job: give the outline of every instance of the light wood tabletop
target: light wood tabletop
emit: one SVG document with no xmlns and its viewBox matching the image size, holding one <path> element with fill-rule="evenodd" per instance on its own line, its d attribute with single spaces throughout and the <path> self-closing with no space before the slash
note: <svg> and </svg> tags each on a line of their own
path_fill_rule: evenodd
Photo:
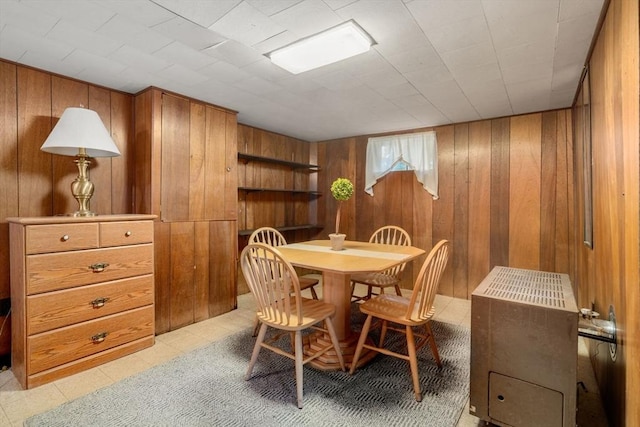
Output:
<svg viewBox="0 0 640 427">
<path fill-rule="evenodd" d="M 386 245 L 366 242 L 352 241 L 345 241 L 343 251 L 333 251 L 329 240 L 315 240 L 289 244 L 277 248 L 289 262 L 295 266 L 321 271 L 323 278 L 323 300 L 336 305 L 336 313 L 333 320 L 346 364 L 351 362 L 359 334 L 352 330 L 350 321 L 351 317 L 351 297 L 350 276 L 354 273 L 383 271 L 397 264 L 407 262 L 425 254 L 425 250 L 416 247 L 408 246 Z M 329 356 L 323 360 L 321 358 L 314 366 L 324 369 L 338 369 L 337 358 Z M 365 363 L 369 360 L 365 358 L 361 363 Z"/>
</svg>

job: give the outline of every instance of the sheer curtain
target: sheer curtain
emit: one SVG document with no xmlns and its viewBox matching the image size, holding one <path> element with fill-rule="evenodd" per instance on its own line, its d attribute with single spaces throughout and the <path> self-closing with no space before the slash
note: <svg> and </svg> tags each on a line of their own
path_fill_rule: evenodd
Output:
<svg viewBox="0 0 640 427">
<path fill-rule="evenodd" d="M 424 189 L 430 193 L 434 199 L 438 199 L 437 139 L 435 131 L 416 133 L 369 138 L 367 146 L 366 158 L 365 191 L 373 197 L 373 186 L 378 180 L 391 171 L 398 162 L 403 161 L 414 171 L 418 181 L 422 184 Z"/>
</svg>

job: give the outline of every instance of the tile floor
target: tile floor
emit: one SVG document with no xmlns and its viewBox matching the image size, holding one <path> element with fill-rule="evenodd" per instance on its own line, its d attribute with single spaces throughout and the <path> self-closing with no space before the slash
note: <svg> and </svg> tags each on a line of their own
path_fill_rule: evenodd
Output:
<svg viewBox="0 0 640 427">
<path fill-rule="evenodd" d="M 156 336 L 156 344 L 152 347 L 81 373 L 29 390 L 23 390 L 9 369 L 0 373 L 0 426 L 22 426 L 24 420 L 35 414 L 46 411 L 64 403 L 164 362 L 179 355 L 252 326 L 254 319 L 254 304 L 250 293 L 238 297 L 238 309 L 226 314 L 164 334 Z M 590 365 L 586 356 L 586 346 L 582 342 L 580 346 L 579 380 L 583 381 L 588 391 L 588 399 L 582 399 L 581 404 L 582 419 L 589 420 L 588 424 L 581 424 L 595 427 L 606 426 L 598 392 Z M 435 320 L 461 325 L 469 327 L 471 318 L 471 301 L 437 295 L 435 303 L 436 309 Z M 469 414 L 466 407 L 456 427 L 468 427 L 485 425 L 479 419 Z"/>
</svg>

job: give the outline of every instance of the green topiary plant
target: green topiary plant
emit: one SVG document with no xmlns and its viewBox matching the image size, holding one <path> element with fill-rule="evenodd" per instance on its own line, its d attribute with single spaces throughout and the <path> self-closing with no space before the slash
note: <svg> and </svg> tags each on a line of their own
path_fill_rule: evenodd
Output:
<svg viewBox="0 0 640 427">
<path fill-rule="evenodd" d="M 339 234 L 340 215 L 342 202 L 346 201 L 352 196 L 354 191 L 354 187 L 352 183 L 349 179 L 345 178 L 337 178 L 331 185 L 330 189 L 333 196 L 338 202 L 338 206 L 336 216 L 336 221 L 335 234 Z"/>
</svg>

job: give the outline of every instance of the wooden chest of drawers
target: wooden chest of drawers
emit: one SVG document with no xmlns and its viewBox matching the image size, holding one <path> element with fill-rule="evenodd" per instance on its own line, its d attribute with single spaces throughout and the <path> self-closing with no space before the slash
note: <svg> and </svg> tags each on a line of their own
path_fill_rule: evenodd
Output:
<svg viewBox="0 0 640 427">
<path fill-rule="evenodd" d="M 60 217 L 10 218 L 12 337 L 12 371 L 24 388 L 31 388 L 95 366 L 150 346 L 154 344 L 154 278 L 153 215 L 108 215 L 89 218 Z"/>
</svg>

